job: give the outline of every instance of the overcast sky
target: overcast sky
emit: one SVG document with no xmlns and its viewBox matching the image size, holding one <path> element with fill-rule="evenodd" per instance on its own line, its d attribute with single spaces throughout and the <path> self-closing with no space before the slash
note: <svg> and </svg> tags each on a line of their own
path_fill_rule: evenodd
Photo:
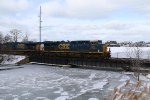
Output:
<svg viewBox="0 0 150 100">
<path fill-rule="evenodd" d="M 110 40 L 123 41 L 150 41 L 150 0 L 0 0 L 0 31 L 6 34 L 12 29 L 17 29 L 22 30 L 22 36 L 25 32 L 30 34 L 30 40 L 35 39 L 39 42 L 39 17 L 38 19 L 39 13 L 39 7 L 42 6 L 42 40 L 50 40 L 48 41 L 55 40 L 59 41 L 62 40 L 101 40 L 106 41 Z"/>
</svg>

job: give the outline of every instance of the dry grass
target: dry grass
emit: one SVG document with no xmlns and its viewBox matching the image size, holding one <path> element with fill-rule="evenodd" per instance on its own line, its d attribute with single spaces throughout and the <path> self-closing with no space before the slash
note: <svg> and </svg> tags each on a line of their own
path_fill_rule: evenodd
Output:
<svg viewBox="0 0 150 100">
<path fill-rule="evenodd" d="M 112 93 L 110 93 L 104 97 L 104 100 L 150 100 L 150 86 L 147 85 L 145 86 L 142 85 L 142 81 L 141 80 L 135 83 L 136 84 L 130 83 L 130 80 L 127 80 L 125 84 L 125 85 L 118 89 L 116 86 L 114 89 L 110 92 Z"/>
</svg>

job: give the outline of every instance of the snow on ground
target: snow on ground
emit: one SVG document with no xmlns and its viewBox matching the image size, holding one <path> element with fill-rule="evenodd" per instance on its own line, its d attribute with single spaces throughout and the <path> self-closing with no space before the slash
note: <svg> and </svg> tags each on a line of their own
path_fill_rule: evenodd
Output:
<svg viewBox="0 0 150 100">
<path fill-rule="evenodd" d="M 124 76 L 126 75 L 122 76 L 120 80 L 118 81 L 126 81 L 130 79 L 130 77 L 128 76 Z"/>
<path fill-rule="evenodd" d="M 3 55 L 4 57 L 2 62 L 0 63 L 3 64 L 14 64 L 24 59 L 26 57 L 24 56 L 20 56 L 14 55 L 16 56 L 12 55 L 7 56 L 9 55 Z"/>
<path fill-rule="evenodd" d="M 96 98 L 89 98 L 91 99 L 87 99 L 90 100 L 100 100 Z"/>
<path fill-rule="evenodd" d="M 90 70 L 71 68 L 63 68 L 55 67 L 40 65 L 22 65 L 23 68 L 10 70 L 6 70 L 0 71 L 0 100 L 67 100 L 65 99 L 74 100 L 103 100 L 104 95 L 106 91 L 117 86 L 119 86 L 124 83 L 127 79 L 133 80 L 132 78 L 127 75 L 116 72 L 95 70 Z"/>
<path fill-rule="evenodd" d="M 150 75 L 149 73 L 146 77 L 150 79 Z"/>
<path fill-rule="evenodd" d="M 133 47 L 109 47 L 111 51 L 111 56 L 117 58 L 117 57 L 120 58 L 130 58 L 127 56 L 127 52 L 131 51 L 135 51 L 133 50 L 137 48 Z M 142 53 L 141 54 L 141 58 L 148 59 L 149 58 L 150 60 L 150 47 L 139 47 L 139 49 L 140 49 Z M 135 57 L 133 53 L 130 55 L 134 58 Z"/>
</svg>

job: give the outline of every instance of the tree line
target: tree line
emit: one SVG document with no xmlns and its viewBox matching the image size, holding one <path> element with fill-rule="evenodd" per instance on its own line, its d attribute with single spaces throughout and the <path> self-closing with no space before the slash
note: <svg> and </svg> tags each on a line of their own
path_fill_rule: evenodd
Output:
<svg viewBox="0 0 150 100">
<path fill-rule="evenodd" d="M 18 42 L 18 40 L 23 41 L 21 42 L 25 42 L 29 41 L 29 33 L 22 33 L 22 31 L 17 29 L 12 29 L 7 33 L 9 34 L 5 34 L 2 32 L 0 32 L 0 43 L 14 42 Z M 35 40 L 34 39 L 34 41 L 35 41 Z"/>
</svg>

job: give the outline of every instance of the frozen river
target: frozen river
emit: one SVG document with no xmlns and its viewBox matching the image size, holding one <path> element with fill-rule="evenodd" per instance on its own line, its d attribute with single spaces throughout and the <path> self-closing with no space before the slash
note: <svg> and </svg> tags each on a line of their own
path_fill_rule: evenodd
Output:
<svg viewBox="0 0 150 100">
<path fill-rule="evenodd" d="M 20 68 L 11 70 L 6 70 L 0 71 L 0 100 L 98 100 L 102 100 L 103 97 L 106 91 L 111 88 L 121 85 L 122 83 L 128 79 L 134 80 L 128 76 L 120 74 L 121 73 L 115 72 L 105 71 L 93 70 L 77 69 L 67 68 L 63 68 L 53 67 L 41 65 L 23 65 L 24 68 Z"/>
</svg>

